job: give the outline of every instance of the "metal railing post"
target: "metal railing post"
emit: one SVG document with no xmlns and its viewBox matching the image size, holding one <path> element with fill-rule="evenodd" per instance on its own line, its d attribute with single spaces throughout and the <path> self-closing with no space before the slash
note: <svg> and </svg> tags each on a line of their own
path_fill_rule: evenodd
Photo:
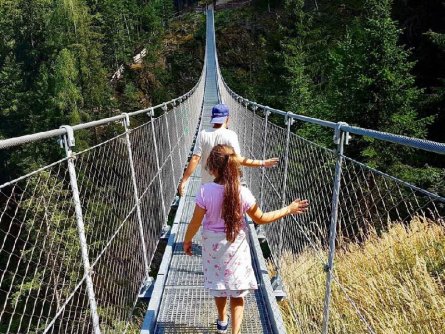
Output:
<svg viewBox="0 0 445 334">
<path fill-rule="evenodd" d="M 188 96 L 186 101 L 187 103 L 187 112 L 186 116 L 188 131 L 188 140 L 190 141 L 190 139 L 192 136 L 192 120 L 191 99 L 194 97 Z M 188 143 L 192 144 L 191 143 L 191 142 Z M 194 117 L 194 112 L 193 115 Z M 189 154 L 190 156 L 190 151 Z"/>
<path fill-rule="evenodd" d="M 167 112 L 168 108 L 167 104 L 164 104 L 162 108 L 163 112 L 164 110 L 166 126 L 167 132 L 167 137 L 170 155 L 170 159 L 172 171 L 173 188 L 174 187 L 176 186 L 176 182 L 174 172 L 173 158 L 172 154 L 173 154 L 172 150 L 172 146 L 169 131 L 169 124 L 167 116 L 168 115 Z"/>
<path fill-rule="evenodd" d="M 251 141 L 250 145 L 251 144 L 249 149 L 251 158 L 255 159 L 256 157 L 254 154 L 253 149 L 255 129 L 255 122 L 256 110 L 259 108 L 255 105 L 253 106 L 252 107 L 252 122 Z M 253 171 L 251 170 L 249 174 L 249 181 L 248 183 L 250 188 L 252 188 Z"/>
<path fill-rule="evenodd" d="M 84 221 L 77 181 L 77 177 L 74 163 L 75 157 L 71 148 L 75 146 L 74 132 L 71 126 L 62 126 L 67 132 L 62 138 L 62 142 L 66 152 L 68 169 L 70 180 L 70 184 L 72 192 L 79 238 L 82 260 L 84 269 L 87 292 L 91 313 L 94 334 L 101 334 L 97 306 L 91 273 L 91 269 L 88 252 L 88 247 L 86 239 Z"/>
<path fill-rule="evenodd" d="M 183 163 L 182 159 L 181 148 L 179 147 L 180 139 L 181 139 L 179 135 L 178 128 L 178 124 L 177 119 L 176 112 L 178 109 L 176 106 L 176 100 L 172 103 L 173 105 L 173 110 L 172 110 L 175 121 L 175 130 L 177 138 L 176 146 L 177 146 L 180 164 L 182 167 Z"/>
<path fill-rule="evenodd" d="M 197 111 L 192 110 L 192 107 L 195 106 L 196 101 L 196 96 L 192 96 L 187 99 L 188 105 L 188 109 L 189 139 L 189 143 L 192 144 L 192 143 L 194 136 L 194 125 L 192 119 L 193 119 L 197 116 L 199 120 L 202 118 L 201 108 L 199 108 L 199 111 Z"/>
<path fill-rule="evenodd" d="M 252 107 L 252 127 L 251 140 L 251 144 L 250 151 L 251 149 L 251 154 L 253 154 L 253 146 L 255 130 L 255 122 L 256 110 L 259 108 L 255 105 L 253 106 Z"/>
<path fill-rule="evenodd" d="M 163 195 L 164 191 L 163 190 L 163 184 L 162 179 L 160 162 L 158 149 L 157 140 L 155 133 L 154 122 L 154 110 L 152 107 L 150 111 L 149 110 L 148 116 L 150 116 L 150 121 L 151 125 L 152 135 L 154 145 L 155 157 L 158 174 L 159 185 L 160 189 L 162 209 L 164 224 L 166 224 L 167 219 L 167 215 L 166 208 Z"/>
<path fill-rule="evenodd" d="M 287 125 L 286 142 L 284 161 L 284 165 L 283 180 L 281 192 L 282 196 L 282 207 L 285 206 L 286 202 L 287 179 L 289 160 L 289 150 L 290 140 L 291 126 L 296 121 L 288 116 L 292 113 L 287 112 L 285 119 L 285 124 Z M 277 273 L 275 278 L 273 284 L 275 291 L 276 296 L 281 298 L 285 296 L 283 285 L 281 279 L 281 259 L 283 251 L 283 239 L 284 223 L 279 223 L 280 229 L 280 237 L 278 254 L 277 265 Z"/>
<path fill-rule="evenodd" d="M 180 102 L 180 111 L 179 115 L 181 120 L 181 137 L 178 141 L 183 143 L 182 150 L 184 158 L 184 161 L 181 161 L 181 165 L 183 166 L 187 161 L 188 156 L 188 152 L 186 151 L 188 140 L 188 136 L 187 138 L 188 133 L 188 129 L 185 123 L 184 122 L 184 115 L 186 111 L 185 104 L 185 97 L 181 97 Z"/>
<path fill-rule="evenodd" d="M 243 138 L 242 142 L 241 147 L 246 147 L 247 137 L 246 139 L 247 127 L 247 121 L 245 116 L 242 118 L 243 122 Z M 246 99 L 242 102 L 244 102 L 244 115 L 247 115 L 248 110 L 249 100 Z"/>
<path fill-rule="evenodd" d="M 343 158 L 344 144 L 348 142 L 348 133 L 341 130 L 341 127 L 347 125 L 347 123 L 339 122 L 335 130 L 334 139 L 334 143 L 337 144 L 336 157 L 335 177 L 334 178 L 330 223 L 329 248 L 328 262 L 325 267 L 325 270 L 327 274 L 326 281 L 326 287 L 323 311 L 323 322 L 322 333 L 325 334 L 328 332 L 329 320 L 330 303 L 332 287 L 333 272 L 335 249 L 335 244 L 338 214 L 339 197 L 340 193 L 341 178 Z"/>
<path fill-rule="evenodd" d="M 266 145 L 268 132 L 268 119 L 271 113 L 268 109 L 264 109 L 265 117 L 265 121 L 262 140 L 263 147 L 262 154 L 262 160 L 264 161 L 266 158 L 266 149 L 268 145 Z M 264 202 L 264 184 L 266 172 L 266 168 L 262 167 L 261 175 L 260 188 L 260 209 L 265 210 L 264 206 L 263 208 Z M 257 225 L 256 228 L 257 233 L 258 237 L 263 239 L 265 238 L 265 234 L 264 227 L 263 225 Z"/>
<path fill-rule="evenodd" d="M 136 179 L 136 175 L 134 165 L 131 142 L 130 139 L 130 121 L 128 113 L 123 113 L 124 116 L 123 123 L 125 131 L 125 135 L 128 153 L 128 156 L 130 164 L 131 176 L 133 185 L 134 195 L 136 206 L 137 217 L 139 225 L 139 230 L 141 239 L 143 254 L 144 265 L 145 271 L 145 279 L 148 279 L 149 275 L 149 264 L 147 256 L 147 249 L 144 236 L 143 224 L 142 219 L 142 215 L 140 205 L 139 194 Z"/>
<path fill-rule="evenodd" d="M 242 126 L 240 123 L 240 131 L 238 132 L 238 136 L 242 135 L 241 141 L 240 142 L 240 147 L 244 149 L 241 153 L 241 154 L 247 157 L 249 156 L 248 148 L 246 145 L 246 132 L 247 124 L 246 117 L 248 110 L 247 105 L 248 107 L 248 100 L 246 99 L 241 101 L 241 107 L 242 113 L 238 113 L 238 117 L 237 122 L 238 124 L 241 119 L 242 121 Z M 247 181 L 248 175 L 250 172 L 247 167 L 242 167 L 242 180 L 241 178 L 243 184 L 247 185 Z"/>
<path fill-rule="evenodd" d="M 291 126 L 296 121 L 287 115 L 286 114 L 285 123 L 287 125 L 286 142 L 285 151 L 284 164 L 283 181 L 282 188 L 281 193 L 282 191 L 282 205 L 283 207 L 286 203 L 286 199 L 287 177 L 288 168 L 289 148 L 290 140 Z M 280 227 L 284 226 L 281 223 Z M 282 230 L 282 228 L 279 229 Z"/>
<path fill-rule="evenodd" d="M 239 119 L 242 109 L 241 103 L 237 98 L 234 103 L 234 110 L 236 110 L 234 116 L 231 116 L 231 122 L 233 126 L 232 127 L 238 135 L 238 139 L 240 140 L 240 133 L 241 129 Z"/>
<path fill-rule="evenodd" d="M 264 161 L 266 156 L 266 152 L 267 144 L 266 146 L 268 131 L 268 119 L 271 113 L 269 110 L 265 109 L 264 111 L 265 115 L 265 122 L 263 136 L 262 141 L 263 145 L 262 160 Z M 260 198 L 260 207 L 263 208 L 264 200 L 264 183 L 266 170 L 263 166 L 262 171 L 261 179 Z"/>
</svg>

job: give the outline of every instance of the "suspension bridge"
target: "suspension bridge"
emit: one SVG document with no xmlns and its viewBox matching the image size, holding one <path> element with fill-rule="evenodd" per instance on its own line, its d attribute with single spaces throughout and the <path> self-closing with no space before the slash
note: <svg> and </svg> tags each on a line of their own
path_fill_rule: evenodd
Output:
<svg viewBox="0 0 445 334">
<path fill-rule="evenodd" d="M 260 289 L 248 296 L 241 333 L 325 333 L 329 332 L 378 333 L 376 318 L 379 306 L 367 304 L 360 297 L 365 281 L 351 281 L 347 274 L 356 266 L 375 262 L 380 269 L 391 259 L 380 260 L 388 248 L 371 251 L 363 246 L 368 236 L 374 233 L 384 234 L 392 223 L 420 226 L 433 225 L 444 230 L 445 198 L 353 160 L 344 153 L 351 136 L 364 136 L 393 144 L 444 154 L 445 144 L 380 132 L 303 116 L 271 108 L 245 99 L 231 90 L 224 81 L 218 65 L 212 10 L 207 10 L 206 54 L 201 77 L 194 88 L 182 96 L 157 106 L 96 121 L 0 141 L 0 150 L 38 149 L 42 143 L 55 145 L 54 138 L 58 138 L 64 157 L 0 186 L 0 333 L 215 333 L 216 312 L 212 299 L 203 288 L 199 236 L 194 244 L 194 256 L 188 257 L 182 252 L 182 240 L 194 207 L 194 197 L 200 186 L 199 168 L 188 183 L 185 195 L 176 203 L 176 189 L 191 153 L 195 137 L 199 130 L 209 126 L 211 106 L 221 101 L 229 105 L 231 112 L 230 126 L 238 133 L 243 156 L 256 159 L 274 156 L 280 157 L 280 166 L 270 169 L 244 169 L 244 178 L 264 211 L 275 209 L 297 197 L 311 199 L 311 211 L 297 218 L 289 217 L 259 230 L 248 220 L 253 263 Z M 408 320 L 411 313 L 426 314 L 422 323 L 412 325 L 413 332 L 436 333 L 434 307 L 444 310 L 443 291 L 431 289 L 422 309 L 411 310 L 408 306 L 403 311 Z M 292 125 L 296 122 L 310 123 L 332 132 L 336 149 L 321 146 L 294 133 Z M 402 285 L 394 292 L 385 284 L 372 286 L 380 301 L 404 299 L 407 291 Z M 335 250 L 339 256 L 349 249 L 361 247 L 362 261 L 352 261 L 340 269 L 335 268 Z M 158 273 L 153 273 L 153 258 L 162 238 L 166 238 L 166 246 Z M 410 282 L 416 272 L 399 268 L 401 282 Z M 391 248 L 401 248 L 403 232 L 391 236 Z M 442 248 L 431 239 L 431 246 L 442 260 L 445 256 Z M 77 148 L 75 141 L 85 137 L 89 138 L 87 147 Z M 269 260 L 266 265 L 261 244 L 268 246 Z M 135 311 L 142 302 L 144 314 L 138 320 Z M 174 218 L 169 220 L 172 204 L 178 205 Z M 309 284 L 316 287 L 312 294 L 304 293 Z M 347 305 L 352 314 L 345 314 L 341 305 Z M 343 321 L 346 315 L 354 320 L 352 325 Z M 282 121 L 283 126 L 271 121 L 271 116 Z M 385 282 L 376 272 L 371 278 Z M 372 275 L 363 267 L 364 278 Z"/>
</svg>

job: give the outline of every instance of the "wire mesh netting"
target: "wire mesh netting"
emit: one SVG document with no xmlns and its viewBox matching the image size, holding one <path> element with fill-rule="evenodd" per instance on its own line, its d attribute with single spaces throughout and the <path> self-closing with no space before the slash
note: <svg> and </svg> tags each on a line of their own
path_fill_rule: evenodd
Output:
<svg viewBox="0 0 445 334">
<path fill-rule="evenodd" d="M 244 169 L 244 178 L 264 211 L 275 210 L 297 198 L 308 198 L 311 204 L 310 211 L 303 215 L 286 218 L 279 222 L 264 226 L 264 230 L 270 252 L 270 273 L 274 283 L 282 280 L 287 298 L 279 304 L 289 333 L 318 333 L 322 331 L 324 317 L 327 330 L 334 333 L 382 332 L 405 333 L 441 333 L 445 331 L 443 320 L 445 307 L 444 271 L 445 257 L 445 198 L 414 186 L 308 140 L 291 132 L 288 143 L 284 112 L 281 125 L 270 121 L 268 109 L 259 107 L 232 92 L 220 78 L 220 92 L 224 103 L 228 104 L 231 112 L 231 126 L 238 134 L 243 156 L 255 159 L 280 157 L 278 168 Z M 335 169 L 337 161 L 341 161 L 337 230 L 335 235 L 334 248 L 329 247 L 330 228 L 333 211 Z M 326 290 L 328 253 L 335 252 L 330 303 L 326 303 Z M 325 317 L 328 309 L 330 318 Z"/>
<path fill-rule="evenodd" d="M 0 319 L 2 333 L 18 333 L 25 332 L 29 329 L 40 331 L 44 329 L 63 304 L 73 326 L 88 326 L 88 316 L 83 309 L 86 297 L 82 284 L 84 272 L 78 253 L 80 247 L 77 236 L 76 222 L 71 200 L 68 175 L 65 161 L 61 161 L 28 177 L 1 188 L 1 255 L 0 301 L 1 305 Z M 67 318 L 60 317 L 57 327 L 67 323 Z"/>
<path fill-rule="evenodd" d="M 93 329 L 91 298 L 96 300 L 100 332 L 123 333 L 131 326 L 129 322 L 141 288 L 147 278 L 149 266 L 154 254 L 170 208 L 183 167 L 187 160 L 200 117 L 204 83 L 201 79 L 199 85 L 190 93 L 166 105 L 161 116 L 141 122 L 142 116 L 137 120 L 140 125 L 133 129 L 120 127 L 120 134 L 40 169 L 0 186 L 0 333 L 92 333 Z M 68 171 L 68 162 L 74 163 L 75 179 L 78 189 L 83 226 L 79 225 L 73 200 L 72 176 Z M 79 238 L 84 233 L 90 268 L 86 273 L 81 254 L 82 244 Z M 89 278 L 92 282 L 94 294 L 89 294 L 86 283 Z M 113 129 L 110 133 L 116 132 L 116 125 L 110 124 Z"/>
<path fill-rule="evenodd" d="M 441 197 L 417 188 L 346 157 L 344 158 L 340 199 L 338 230 L 336 241 L 338 250 L 332 296 L 332 313 L 335 317 L 331 320 L 330 328 L 350 332 L 354 328 L 377 333 L 389 328 L 397 332 L 401 327 L 405 332 L 420 333 L 439 333 L 445 330 L 443 319 L 445 307 L 444 278 L 445 243 L 444 234 L 445 200 Z"/>
</svg>

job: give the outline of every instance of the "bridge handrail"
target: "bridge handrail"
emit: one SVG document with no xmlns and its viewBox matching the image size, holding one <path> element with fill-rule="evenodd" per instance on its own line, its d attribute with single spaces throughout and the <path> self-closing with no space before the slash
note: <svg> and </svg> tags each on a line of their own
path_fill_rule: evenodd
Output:
<svg viewBox="0 0 445 334">
<path fill-rule="evenodd" d="M 131 117 L 150 112 L 160 108 L 164 108 L 169 105 L 175 105 L 179 100 L 179 102 L 187 100 L 194 92 L 197 88 L 202 78 L 202 73 L 200 79 L 191 90 L 181 96 L 154 106 L 150 107 L 127 113 L 123 113 L 119 115 L 79 124 L 71 126 L 74 131 L 87 129 L 123 120 L 127 117 L 127 115 Z M 65 128 L 60 128 L 27 135 L 0 140 L 0 150 L 3 149 L 51 138 L 61 136 L 68 133 Z"/>
<path fill-rule="evenodd" d="M 248 106 L 285 117 L 333 129 L 341 130 L 345 132 L 389 142 L 440 154 L 445 154 L 445 143 L 437 142 L 429 140 L 390 133 L 381 131 L 353 126 L 343 122 L 334 123 L 334 122 L 288 112 L 263 105 L 249 100 L 234 92 L 227 84 L 221 75 L 220 76 L 221 80 L 227 90 L 234 98 Z"/>
<path fill-rule="evenodd" d="M 438 142 L 420 138 L 412 137 L 391 133 L 354 126 L 342 121 L 336 122 L 329 121 L 285 111 L 261 104 L 250 100 L 238 94 L 230 88 L 224 79 L 221 73 L 218 60 L 218 56 L 216 53 L 217 72 L 218 78 L 232 97 L 246 106 L 249 106 L 254 109 L 258 109 L 275 114 L 283 116 L 283 117 L 318 125 L 324 127 L 333 129 L 338 132 L 342 131 L 351 134 L 368 137 L 384 141 L 419 149 L 430 152 L 441 154 L 445 154 L 445 143 Z M 218 85 L 218 92 L 221 97 L 220 88 Z M 213 38 L 216 45 L 216 36 Z M 217 49 L 215 44 L 215 51 Z"/>
</svg>

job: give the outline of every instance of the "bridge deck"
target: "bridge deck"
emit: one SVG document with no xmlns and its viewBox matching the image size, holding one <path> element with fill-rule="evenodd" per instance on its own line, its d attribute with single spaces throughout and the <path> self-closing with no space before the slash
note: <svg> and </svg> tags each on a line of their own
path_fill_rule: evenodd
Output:
<svg viewBox="0 0 445 334">
<path fill-rule="evenodd" d="M 191 258 L 183 253 L 182 243 L 187 225 L 193 213 L 195 195 L 200 185 L 199 170 L 190 181 L 187 193 L 183 200 L 183 205 L 175 228 L 176 240 L 173 246 L 173 252 L 165 284 L 154 333 L 214 333 L 216 328 L 215 322 L 217 315 L 213 299 L 203 287 L 203 276 L 201 260 L 201 241 L 199 232 L 194 240 L 194 254 Z M 261 289 L 254 293 L 249 294 L 246 300 L 245 318 L 243 324 L 242 333 L 272 333 L 271 324 Z M 259 276 L 257 281 L 261 281 Z"/>
<path fill-rule="evenodd" d="M 200 168 L 198 168 L 190 179 L 185 196 L 181 199 L 171 232 L 166 252 L 158 276 L 152 299 L 143 326 L 142 333 L 215 333 L 217 314 L 213 299 L 203 287 L 203 275 L 201 259 L 201 252 L 200 231 L 195 238 L 192 257 L 185 255 L 182 249 L 182 242 L 188 224 L 192 216 L 195 204 L 195 195 L 201 185 Z M 260 288 L 246 297 L 246 307 L 241 332 L 245 334 L 274 333 L 285 331 L 277 323 L 281 323 L 281 317 L 276 314 L 277 307 L 272 292 L 269 280 L 263 280 L 267 273 L 258 242 L 251 242 L 253 263 Z M 219 102 L 217 86 L 217 66 L 216 62 L 213 21 L 213 12 L 209 11 L 207 17 L 207 44 L 206 48 L 207 65 L 206 80 L 201 127 L 205 128 L 210 126 L 209 120 L 212 106 Z M 256 240 L 255 229 L 251 226 L 251 240 Z"/>
</svg>

